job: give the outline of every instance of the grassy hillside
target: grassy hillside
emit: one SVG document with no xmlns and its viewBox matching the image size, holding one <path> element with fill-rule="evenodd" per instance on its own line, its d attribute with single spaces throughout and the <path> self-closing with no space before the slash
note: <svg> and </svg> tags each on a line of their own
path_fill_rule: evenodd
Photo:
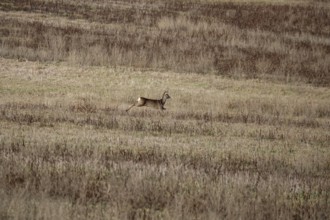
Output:
<svg viewBox="0 0 330 220">
<path fill-rule="evenodd" d="M 169 1 L 165 0 L 119 1 L 79 1 L 31 0 L 27 1 L 17 0 L 6 0 L 0 2 L 0 56 L 32 60 L 43 60 L 68 61 L 75 63 L 91 65 L 124 66 L 170 70 L 186 72 L 213 73 L 238 78 L 268 78 L 283 81 L 301 81 L 324 85 L 330 85 L 330 60 L 329 56 L 330 46 L 330 9 L 329 4 L 321 1 L 287 1 L 269 4 L 268 1 L 249 1 L 253 3 L 242 3 L 238 1 Z"/>
<path fill-rule="evenodd" d="M 244 1 L 204 0 L 141 0 L 137 1 L 121 0 L 1 0 L 0 8 L 0 219 L 330 219 L 330 213 L 330 52 L 330 5 L 325 1 L 293 0 L 287 1 L 252 0 Z M 172 98 L 166 102 L 166 112 L 143 108 L 133 108 L 128 114 L 125 110 L 140 96 L 158 99 L 167 88 Z"/>
</svg>

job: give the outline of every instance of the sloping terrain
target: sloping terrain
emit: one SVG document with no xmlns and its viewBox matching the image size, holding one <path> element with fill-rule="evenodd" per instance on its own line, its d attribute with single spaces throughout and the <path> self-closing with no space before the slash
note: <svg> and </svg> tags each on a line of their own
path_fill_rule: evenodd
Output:
<svg viewBox="0 0 330 220">
<path fill-rule="evenodd" d="M 1 0 L 0 8 L 0 219 L 330 219 L 330 69 L 330 5 L 325 1 L 295 0 L 283 1 L 255 0 L 242 1 L 208 0 L 138 0 Z M 133 108 L 128 114 L 125 110 L 139 97 L 159 98 L 166 89 L 172 98 L 167 101 L 165 112 L 145 108 Z"/>
<path fill-rule="evenodd" d="M 124 66 L 172 70 L 183 72 L 213 73 L 237 78 L 267 78 L 283 81 L 300 81 L 329 86 L 330 40 L 330 8 L 328 4 L 314 1 L 309 3 L 307 1 L 277 4 L 261 3 L 247 3 L 215 1 L 200 2 L 196 1 L 59 1 L 34 0 L 25 1 L 1 1 L 0 6 L 0 34 L 1 56 L 32 60 L 41 60 L 70 61 L 74 63 L 93 65 Z"/>
</svg>

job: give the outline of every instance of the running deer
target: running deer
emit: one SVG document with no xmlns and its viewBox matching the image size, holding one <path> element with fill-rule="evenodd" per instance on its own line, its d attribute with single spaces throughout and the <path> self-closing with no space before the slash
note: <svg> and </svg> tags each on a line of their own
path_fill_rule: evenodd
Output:
<svg viewBox="0 0 330 220">
<path fill-rule="evenodd" d="M 171 98 L 166 90 L 163 94 L 162 98 L 157 100 L 156 99 L 152 99 L 141 97 L 139 97 L 135 103 L 126 110 L 127 113 L 132 107 L 137 106 L 135 107 L 140 107 L 144 106 L 151 107 L 157 109 L 165 110 L 164 106 L 166 101 L 166 100 Z"/>
</svg>

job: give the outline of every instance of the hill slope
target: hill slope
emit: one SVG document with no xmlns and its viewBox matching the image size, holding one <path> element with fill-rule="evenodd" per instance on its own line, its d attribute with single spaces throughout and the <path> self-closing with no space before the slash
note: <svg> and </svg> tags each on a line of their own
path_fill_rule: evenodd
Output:
<svg viewBox="0 0 330 220">
<path fill-rule="evenodd" d="M 283 81 L 303 81 L 329 86 L 330 40 L 330 9 L 329 4 L 316 1 L 291 1 L 284 3 L 270 4 L 265 1 L 252 1 L 248 3 L 217 1 L 138 1 L 63 1 L 36 0 L 22 1 L 6 1 L 0 3 L 0 33 L 1 56 L 34 60 L 63 60 L 81 64 L 94 65 L 126 66 L 172 70 L 183 72 L 215 73 L 216 74 L 242 78 L 267 78 Z"/>
<path fill-rule="evenodd" d="M 231 1 L 215 0 L 141 0 L 137 1 L 123 0 L 1 0 L 0 8 L 0 219 L 235 219 L 330 219 L 330 133 L 330 50 L 329 3 L 322 1 L 296 0 L 274 2 L 266 0 Z M 166 104 L 167 111 L 161 112 L 146 108 L 133 108 L 128 114 L 125 110 L 140 96 L 158 99 L 166 88 L 172 97 Z"/>
</svg>

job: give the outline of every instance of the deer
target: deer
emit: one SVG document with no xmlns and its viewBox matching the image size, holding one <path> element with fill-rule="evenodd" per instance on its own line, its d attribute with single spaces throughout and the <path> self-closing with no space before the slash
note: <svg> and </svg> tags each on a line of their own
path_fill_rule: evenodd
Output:
<svg viewBox="0 0 330 220">
<path fill-rule="evenodd" d="M 135 106 L 138 107 L 142 107 L 144 106 L 153 108 L 162 110 L 163 111 L 167 109 L 163 107 L 165 106 L 166 100 L 171 98 L 168 93 L 168 91 L 165 91 L 161 99 L 151 99 L 143 97 L 139 97 L 135 103 L 129 107 L 126 111 L 127 112 L 132 108 Z"/>
</svg>

